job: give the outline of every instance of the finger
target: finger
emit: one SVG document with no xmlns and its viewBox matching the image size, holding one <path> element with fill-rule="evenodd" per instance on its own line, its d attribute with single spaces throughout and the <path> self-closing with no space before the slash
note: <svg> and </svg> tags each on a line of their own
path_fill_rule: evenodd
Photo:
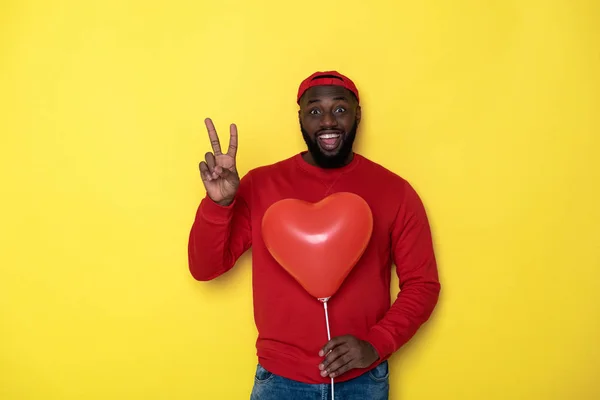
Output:
<svg viewBox="0 0 600 400">
<path fill-rule="evenodd" d="M 205 161 L 201 162 L 200 161 L 199 167 L 201 175 L 201 179 L 204 181 L 211 181 L 212 179 L 211 174 L 209 170 L 208 166 Z"/>
<path fill-rule="evenodd" d="M 217 165 L 214 169 L 214 175 L 215 175 L 222 178 L 226 178 L 228 172 L 229 172 L 228 170 L 221 167 L 222 166 Z"/>
<path fill-rule="evenodd" d="M 319 355 L 319 356 L 323 357 L 324 356 L 336 347 L 346 342 L 346 338 L 342 336 L 343 337 L 336 337 L 332 339 L 320 350 Z"/>
<path fill-rule="evenodd" d="M 216 161 L 215 157 L 212 153 L 208 152 L 205 155 L 205 160 L 209 170 L 211 174 L 213 173 L 216 165 Z"/>
<path fill-rule="evenodd" d="M 322 371 L 328 370 L 332 364 L 336 362 L 340 358 L 347 354 L 350 349 L 346 346 L 340 346 L 333 349 L 327 356 L 319 366 Z"/>
<path fill-rule="evenodd" d="M 206 118 L 205 121 L 206 126 L 208 131 L 209 138 L 212 146 L 213 151 L 215 155 L 222 155 L 221 150 L 219 138 L 217 134 L 216 130 L 212 121 L 210 118 Z"/>
<path fill-rule="evenodd" d="M 237 153 L 238 143 L 238 136 L 237 127 L 235 124 L 231 124 L 230 129 L 230 137 L 229 146 L 227 154 L 232 157 L 235 158 Z"/>
<path fill-rule="evenodd" d="M 336 354 L 336 357 L 328 361 L 328 363 L 324 363 L 324 367 L 322 370 L 321 375 L 325 377 L 326 376 L 336 372 L 339 368 L 352 361 L 352 354 L 349 352 L 344 352 L 346 353 Z"/>
<path fill-rule="evenodd" d="M 342 375 L 351 369 L 355 368 L 354 363 L 355 360 L 352 359 L 345 364 L 344 364 L 334 369 L 334 366 L 331 367 L 329 371 L 329 376 L 330 378 L 334 378 Z"/>
<path fill-rule="evenodd" d="M 214 155 L 209 152 L 205 154 L 206 165 L 207 164 L 211 178 L 216 180 L 219 176 L 219 175 L 215 170 L 217 166 L 216 165 L 216 159 Z"/>
<path fill-rule="evenodd" d="M 339 375 L 338 370 L 345 365 L 353 361 L 352 354 L 353 353 L 347 352 L 332 360 L 329 365 L 325 365 L 321 372 L 321 376 L 325 377 L 325 376 L 334 374 L 335 375 Z"/>
</svg>

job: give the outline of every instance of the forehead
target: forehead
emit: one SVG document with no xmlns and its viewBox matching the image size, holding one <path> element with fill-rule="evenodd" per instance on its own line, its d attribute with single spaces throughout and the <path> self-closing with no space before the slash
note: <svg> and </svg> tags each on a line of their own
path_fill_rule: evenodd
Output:
<svg viewBox="0 0 600 400">
<path fill-rule="evenodd" d="M 324 86 L 317 86 L 309 88 L 305 93 L 302 99 L 302 104 L 305 105 L 311 102 L 317 101 L 328 100 L 344 99 L 349 102 L 354 100 L 354 96 L 351 91 L 345 88 L 340 86 L 330 85 Z"/>
</svg>

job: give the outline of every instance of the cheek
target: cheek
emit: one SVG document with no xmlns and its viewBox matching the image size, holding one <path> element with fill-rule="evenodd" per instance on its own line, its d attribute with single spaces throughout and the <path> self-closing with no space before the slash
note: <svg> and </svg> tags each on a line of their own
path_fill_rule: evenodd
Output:
<svg viewBox="0 0 600 400">
<path fill-rule="evenodd" d="M 316 130 L 317 132 L 320 124 L 309 118 L 302 120 L 302 125 L 305 130 L 308 134 L 309 136 L 314 138 Z"/>
<path fill-rule="evenodd" d="M 346 115 L 338 119 L 338 123 L 344 127 L 346 131 L 347 131 L 351 129 L 355 122 L 355 116 Z"/>
</svg>

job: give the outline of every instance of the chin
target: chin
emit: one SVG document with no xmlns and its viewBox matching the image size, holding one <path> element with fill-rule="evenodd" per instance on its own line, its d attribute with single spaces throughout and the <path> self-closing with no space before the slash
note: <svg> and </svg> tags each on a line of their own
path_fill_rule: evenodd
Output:
<svg viewBox="0 0 600 400">
<path fill-rule="evenodd" d="M 321 157 L 326 158 L 334 158 L 338 156 L 339 156 L 342 147 L 341 143 L 338 147 L 332 150 L 328 150 L 321 148 L 323 147 L 318 146 L 319 154 L 320 152 Z"/>
</svg>

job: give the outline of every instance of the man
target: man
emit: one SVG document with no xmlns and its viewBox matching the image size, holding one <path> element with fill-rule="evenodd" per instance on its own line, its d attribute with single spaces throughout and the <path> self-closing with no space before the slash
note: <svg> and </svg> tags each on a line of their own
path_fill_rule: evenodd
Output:
<svg viewBox="0 0 600 400">
<path fill-rule="evenodd" d="M 254 316 L 258 332 L 257 346 L 258 363 L 251 400 L 290 399 L 320 399 L 329 394 L 331 378 L 335 378 L 335 398 L 340 399 L 387 399 L 389 391 L 387 359 L 409 340 L 430 316 L 437 302 L 440 289 L 430 230 L 425 210 L 415 190 L 404 179 L 353 151 L 353 144 L 362 116 L 358 89 L 349 78 L 334 71 L 314 73 L 301 83 L 297 96 L 300 127 L 308 149 L 282 161 L 253 169 L 240 179 L 236 166 L 238 135 L 236 126 L 231 124 L 229 147 L 225 153 L 221 150 L 220 140 L 210 119 L 205 120 L 213 150 L 199 166 L 206 193 L 198 208 L 189 236 L 189 269 L 195 280 L 204 281 L 214 279 L 232 268 L 240 256 L 252 246 Z M 327 341 L 322 304 L 308 294 L 271 256 L 262 240 L 260 228 L 263 214 L 270 205 L 284 198 L 294 198 L 316 203 L 333 192 L 352 192 L 362 197 L 370 205 L 374 220 L 372 238 L 362 257 L 329 303 L 332 341 Z M 390 308 L 391 263 L 396 265 L 401 291 Z"/>
</svg>

